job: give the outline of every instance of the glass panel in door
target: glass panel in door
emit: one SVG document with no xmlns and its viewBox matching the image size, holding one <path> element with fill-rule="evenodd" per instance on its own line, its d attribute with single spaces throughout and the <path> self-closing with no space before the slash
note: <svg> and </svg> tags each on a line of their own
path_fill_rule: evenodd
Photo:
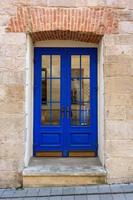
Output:
<svg viewBox="0 0 133 200">
<path fill-rule="evenodd" d="M 42 92 L 41 90 L 42 94 L 41 115 L 41 122 L 43 126 L 48 125 L 59 125 L 60 123 L 60 55 L 42 55 Z"/>
<path fill-rule="evenodd" d="M 90 56 L 88 55 L 72 55 L 71 58 L 71 125 L 74 126 L 80 125 L 83 126 L 89 126 L 90 122 Z"/>
</svg>

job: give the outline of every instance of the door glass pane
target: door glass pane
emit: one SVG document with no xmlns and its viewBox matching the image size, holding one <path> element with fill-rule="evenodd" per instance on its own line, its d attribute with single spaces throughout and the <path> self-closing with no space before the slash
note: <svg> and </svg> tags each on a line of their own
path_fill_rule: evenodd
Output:
<svg viewBox="0 0 133 200">
<path fill-rule="evenodd" d="M 60 79 L 52 79 L 52 101 L 60 102 Z"/>
<path fill-rule="evenodd" d="M 60 77 L 60 55 L 52 55 L 52 77 Z"/>
<path fill-rule="evenodd" d="M 54 103 L 52 105 L 52 124 L 54 125 L 58 125 L 60 122 L 60 104 Z"/>
<path fill-rule="evenodd" d="M 80 114 L 79 116 L 80 110 L 80 105 L 76 104 L 72 104 L 74 105 L 71 105 L 71 125 L 79 125 L 80 123 L 80 116 L 79 118 Z"/>
<path fill-rule="evenodd" d="M 48 78 L 49 76 L 50 78 L 50 56 L 48 55 L 43 55 L 42 58 L 42 72 L 44 68 L 45 70 Z"/>
<path fill-rule="evenodd" d="M 84 126 L 89 125 L 89 112 L 90 106 L 89 108 L 90 96 L 90 57 L 87 55 L 74 55 L 72 56 L 71 57 L 71 124 L 74 125 L 80 125 Z"/>
<path fill-rule="evenodd" d="M 81 123 L 82 127 L 84 125 L 89 125 L 90 123 L 90 103 L 83 103 L 81 107 Z"/>
<path fill-rule="evenodd" d="M 80 56 L 78 55 L 75 55 L 71 56 L 71 77 L 80 77 Z"/>
<path fill-rule="evenodd" d="M 81 93 L 82 95 L 82 99 L 81 97 L 82 101 L 88 101 L 86 102 L 90 101 L 90 79 L 82 79 L 81 83 L 82 81 L 82 89 L 81 87 L 82 91 Z"/>
<path fill-rule="evenodd" d="M 90 76 L 90 56 L 86 55 L 82 55 L 81 58 L 81 63 L 82 73 L 82 77 L 86 77 L 89 78 Z"/>
<path fill-rule="evenodd" d="M 43 104 L 42 107 L 42 112 L 41 119 L 42 125 L 50 124 L 50 104 L 45 104 L 47 105 Z"/>
<path fill-rule="evenodd" d="M 45 103 L 50 102 L 50 79 L 46 79 L 42 78 L 42 104 L 47 104 Z"/>
<path fill-rule="evenodd" d="M 80 102 L 80 79 L 76 78 L 78 79 L 74 78 L 71 80 L 71 100 L 72 104 L 79 104 Z"/>
<path fill-rule="evenodd" d="M 42 113 L 41 117 L 42 125 L 46 125 L 49 124 L 54 125 L 59 124 L 60 120 L 60 106 L 59 108 L 60 102 L 60 55 L 43 55 L 42 58 Z M 55 102 L 58 102 L 58 104 L 56 103 L 55 105 Z"/>
</svg>

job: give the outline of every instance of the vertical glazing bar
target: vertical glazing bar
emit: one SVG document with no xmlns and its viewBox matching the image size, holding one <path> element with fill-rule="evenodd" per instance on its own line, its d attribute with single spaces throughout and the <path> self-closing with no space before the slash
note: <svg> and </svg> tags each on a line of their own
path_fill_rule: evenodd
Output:
<svg viewBox="0 0 133 200">
<path fill-rule="evenodd" d="M 80 122 L 79 120 L 80 124 L 81 126 L 81 110 L 82 96 L 82 74 L 81 61 L 81 54 L 80 57 L 80 105 L 79 118 Z"/>
<path fill-rule="evenodd" d="M 50 55 L 50 124 L 52 124 L 52 55 Z"/>
</svg>

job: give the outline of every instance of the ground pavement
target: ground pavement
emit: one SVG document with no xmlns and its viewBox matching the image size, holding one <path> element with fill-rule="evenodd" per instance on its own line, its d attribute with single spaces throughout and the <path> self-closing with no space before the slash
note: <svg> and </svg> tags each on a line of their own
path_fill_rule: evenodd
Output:
<svg viewBox="0 0 133 200">
<path fill-rule="evenodd" d="M 133 200 L 133 183 L 129 183 L 131 184 L 121 184 L 107 185 L 83 186 L 63 187 L 50 187 L 38 188 L 10 189 L 0 189 L 0 200 L 27 200 Z"/>
</svg>

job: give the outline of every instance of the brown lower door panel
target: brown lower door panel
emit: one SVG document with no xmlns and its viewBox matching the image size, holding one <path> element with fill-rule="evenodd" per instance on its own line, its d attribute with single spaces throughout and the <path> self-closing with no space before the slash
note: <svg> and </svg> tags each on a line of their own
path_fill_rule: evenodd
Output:
<svg viewBox="0 0 133 200">
<path fill-rule="evenodd" d="M 68 155 L 68 157 L 95 157 L 96 155 L 96 153 L 92 151 L 70 151 Z M 63 153 L 60 151 L 48 151 L 50 152 L 46 151 L 48 152 L 36 152 L 36 157 L 63 157 Z"/>
</svg>

